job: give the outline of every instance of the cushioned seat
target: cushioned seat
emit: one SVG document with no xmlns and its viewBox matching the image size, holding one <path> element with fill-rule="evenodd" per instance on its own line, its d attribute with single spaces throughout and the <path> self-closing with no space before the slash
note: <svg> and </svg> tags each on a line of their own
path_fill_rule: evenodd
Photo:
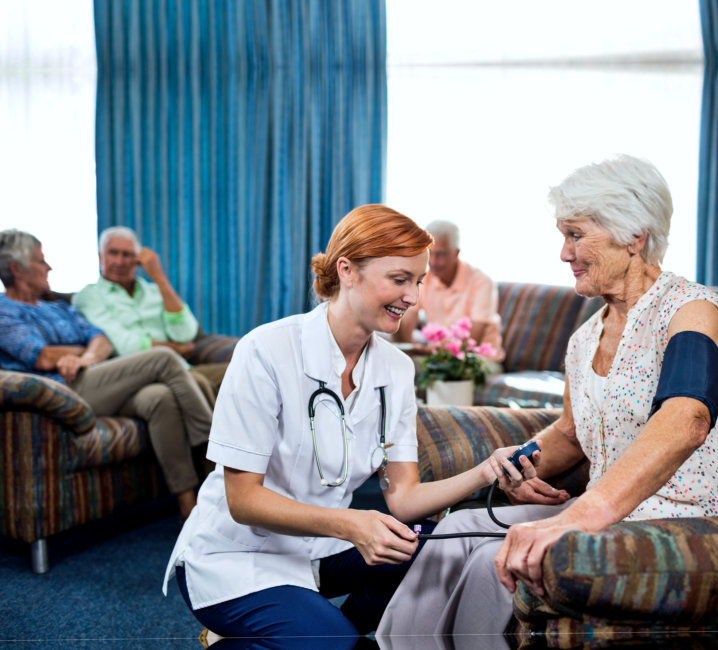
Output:
<svg viewBox="0 0 718 650">
<path fill-rule="evenodd" d="M 0 372 L 0 534 L 31 544 L 33 568 L 38 574 L 48 570 L 47 537 L 131 506 L 153 500 L 168 492 L 152 449 L 145 422 L 139 419 L 123 417 L 96 417 L 89 405 L 78 395 L 62 383 L 33 374 L 4 370 Z M 238 338 L 218 335 L 203 335 L 197 339 L 193 362 L 211 363 L 229 360 Z"/>
<path fill-rule="evenodd" d="M 566 640 L 572 637 L 579 646 L 585 639 L 615 641 L 642 634 L 716 628 L 718 624 L 718 518 L 677 518 L 620 523 L 598 533 L 569 532 L 548 549 L 544 562 L 546 595 L 539 598 L 521 582 L 514 598 L 514 607 L 524 638 L 540 634 L 553 641 L 549 644 L 566 647 Z"/>
</svg>

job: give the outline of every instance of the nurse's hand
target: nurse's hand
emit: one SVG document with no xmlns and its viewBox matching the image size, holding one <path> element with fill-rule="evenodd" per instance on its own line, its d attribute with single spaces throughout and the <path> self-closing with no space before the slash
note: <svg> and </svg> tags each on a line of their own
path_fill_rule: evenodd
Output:
<svg viewBox="0 0 718 650">
<path fill-rule="evenodd" d="M 521 470 L 519 471 L 508 459 L 520 446 L 511 446 L 509 447 L 496 449 L 492 454 L 483 464 L 486 484 L 491 484 L 498 479 L 499 487 L 506 492 L 515 491 L 526 480 L 536 478 L 536 469 L 541 461 L 540 451 L 534 451 L 531 460 L 525 456 L 520 457 Z M 543 444 L 542 440 L 537 440 L 540 449 Z"/>
<path fill-rule="evenodd" d="M 351 529 L 347 535 L 347 539 L 353 543 L 368 565 L 387 564 L 399 564 L 410 559 L 418 547 L 418 536 L 413 530 L 390 515 L 371 510 L 349 510 Z"/>
</svg>

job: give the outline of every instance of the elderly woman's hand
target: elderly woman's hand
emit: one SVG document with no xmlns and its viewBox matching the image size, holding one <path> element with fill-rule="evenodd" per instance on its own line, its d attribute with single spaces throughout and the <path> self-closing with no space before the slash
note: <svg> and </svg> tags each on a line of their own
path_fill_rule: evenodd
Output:
<svg viewBox="0 0 718 650">
<path fill-rule="evenodd" d="M 81 356 L 68 354 L 59 358 L 56 366 L 58 371 L 67 384 L 68 383 L 73 382 L 76 377 L 79 370 L 89 364 L 85 361 L 83 361 Z"/>
<path fill-rule="evenodd" d="M 538 521 L 512 525 L 507 532 L 507 536 L 495 558 L 495 565 L 500 582 L 512 593 L 516 590 L 516 581 L 521 580 L 537 595 L 544 595 L 542 563 L 547 549 L 566 532 L 581 529 L 575 522 L 567 521 L 565 510 L 556 516 Z"/>
<path fill-rule="evenodd" d="M 56 367 L 58 371 L 67 384 L 74 381 L 79 371 L 96 363 L 106 357 L 99 358 L 94 352 L 86 349 L 81 355 L 69 354 L 62 356 L 58 359 Z"/>
<path fill-rule="evenodd" d="M 509 487 L 505 492 L 511 504 L 514 505 L 532 503 L 544 505 L 559 505 L 570 499 L 570 494 L 564 489 L 559 490 L 537 477 L 526 480 L 517 487 Z"/>
</svg>

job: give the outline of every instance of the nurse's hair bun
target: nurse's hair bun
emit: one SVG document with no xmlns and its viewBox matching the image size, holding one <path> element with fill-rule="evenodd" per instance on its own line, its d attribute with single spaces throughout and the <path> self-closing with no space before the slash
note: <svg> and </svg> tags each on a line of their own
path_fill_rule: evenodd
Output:
<svg viewBox="0 0 718 650">
<path fill-rule="evenodd" d="M 335 267 L 332 269 L 328 264 L 327 254 L 320 252 L 315 255 L 311 260 L 312 270 L 315 275 L 313 286 L 316 296 L 321 299 L 329 299 L 335 295 L 338 291 L 339 281 L 338 275 Z"/>
<path fill-rule="evenodd" d="M 336 226 L 324 253 L 317 253 L 312 259 L 312 269 L 315 275 L 313 286 L 316 294 L 321 299 L 331 299 L 339 293 L 341 287 L 337 269 L 338 258 L 344 257 L 361 266 L 371 258 L 393 256 L 411 257 L 426 251 L 433 243 L 433 237 L 409 218 L 382 204 L 366 204 L 358 207 L 349 212 Z"/>
</svg>

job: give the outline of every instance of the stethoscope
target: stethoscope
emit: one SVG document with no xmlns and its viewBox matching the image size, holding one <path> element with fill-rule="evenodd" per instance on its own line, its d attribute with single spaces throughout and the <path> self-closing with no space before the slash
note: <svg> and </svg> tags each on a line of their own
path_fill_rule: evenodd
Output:
<svg viewBox="0 0 718 650">
<path fill-rule="evenodd" d="M 319 381 L 319 388 L 313 392 L 309 399 L 308 409 L 315 459 L 322 486 L 335 487 L 342 485 L 346 480 L 348 476 L 349 447 L 346 427 L 344 406 L 338 395 L 326 386 L 325 382 Z M 336 403 L 340 413 L 344 445 L 343 475 L 335 481 L 331 482 L 326 479 L 323 472 L 319 456 L 314 422 L 315 412 L 314 404 L 316 397 L 322 394 L 328 394 Z M 382 490 L 388 489 L 390 483 L 386 475 L 386 466 L 388 462 L 388 457 L 385 442 L 386 407 L 384 387 L 379 386 L 381 407 L 380 430 L 380 438 L 379 445 L 374 451 L 381 450 L 382 458 L 378 471 L 380 476 L 380 486 Z"/>
</svg>

